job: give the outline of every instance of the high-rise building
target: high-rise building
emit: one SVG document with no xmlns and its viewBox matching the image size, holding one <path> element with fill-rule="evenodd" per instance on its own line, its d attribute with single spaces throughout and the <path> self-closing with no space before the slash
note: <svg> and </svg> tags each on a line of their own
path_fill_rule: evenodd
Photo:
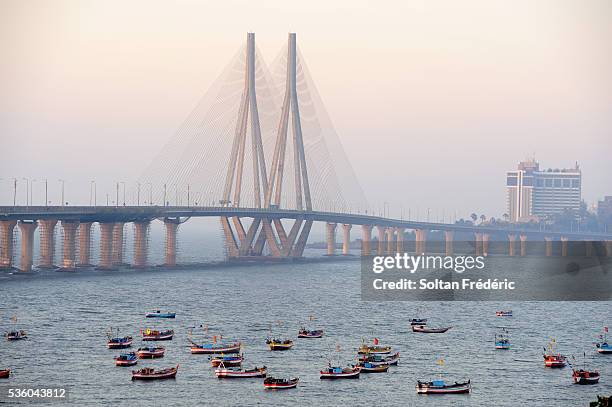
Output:
<svg viewBox="0 0 612 407">
<path fill-rule="evenodd" d="M 538 218 L 541 219 L 551 215 L 557 214 L 569 209 L 577 211 L 580 209 L 581 197 L 581 172 L 578 165 L 570 169 L 554 169 L 540 170 L 539 163 L 532 158 L 519 163 L 517 170 L 508 171 L 506 180 L 508 213 L 510 222 L 520 222 Z"/>
</svg>

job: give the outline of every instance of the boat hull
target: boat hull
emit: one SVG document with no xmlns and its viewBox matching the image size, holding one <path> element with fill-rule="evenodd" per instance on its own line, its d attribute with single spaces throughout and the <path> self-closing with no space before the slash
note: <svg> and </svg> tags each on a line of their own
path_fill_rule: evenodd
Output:
<svg viewBox="0 0 612 407">
<path fill-rule="evenodd" d="M 350 372 L 335 373 L 331 372 L 324 371 L 320 371 L 320 379 L 324 380 L 328 380 L 351 379 L 357 379 L 360 377 L 361 369 L 357 368 Z"/>
<path fill-rule="evenodd" d="M 127 340 L 129 341 L 121 342 L 110 342 L 112 341 L 107 342 L 107 348 L 110 349 L 123 349 L 131 347 L 132 343 L 132 339 Z"/>
<path fill-rule="evenodd" d="M 11 371 L 10 369 L 6 369 L 4 370 L 0 370 L 0 378 L 9 378 Z"/>
<path fill-rule="evenodd" d="M 262 369 L 255 371 L 238 371 L 227 369 L 216 369 L 215 372 L 216 377 L 220 379 L 227 378 L 265 378 L 267 374 L 267 369 Z"/>
<path fill-rule="evenodd" d="M 173 338 L 173 334 L 168 334 L 166 335 L 157 335 L 143 336 L 142 340 L 145 341 L 163 341 L 172 340 Z"/>
<path fill-rule="evenodd" d="M 206 348 L 195 346 L 191 346 L 191 353 L 194 354 L 235 354 L 240 352 L 240 345 L 235 346 L 222 348 Z"/>
<path fill-rule="evenodd" d="M 121 360 L 115 359 L 115 362 L 116 366 L 123 367 L 127 367 L 136 365 L 138 362 L 138 360 Z"/>
<path fill-rule="evenodd" d="M 411 327 L 413 332 L 422 333 L 432 333 L 430 334 L 437 333 L 444 333 L 453 327 L 437 328 L 428 328 L 424 326 L 420 326 L 416 325 Z"/>
<path fill-rule="evenodd" d="M 283 344 L 273 343 L 269 343 L 268 345 L 271 351 L 285 351 L 289 350 L 293 347 L 293 343 L 289 344 Z"/>
<path fill-rule="evenodd" d="M 464 383 L 457 383 L 450 385 L 437 385 L 433 382 L 429 383 L 424 383 L 420 382 L 415 386 L 417 394 L 435 394 L 433 395 L 442 394 L 465 394 L 470 393 L 471 389 L 471 384 L 469 381 Z"/>
<path fill-rule="evenodd" d="M 146 380 L 148 381 L 155 380 L 174 379 L 178 371 L 178 365 L 176 368 L 172 368 L 157 372 L 149 373 L 143 373 L 140 371 L 132 371 L 132 380 Z"/>
<path fill-rule="evenodd" d="M 139 351 L 138 350 L 137 355 L 139 359 L 148 359 L 161 358 L 165 355 L 165 350 L 157 350 L 155 351 Z"/>
<path fill-rule="evenodd" d="M 317 338 L 322 338 L 324 332 L 321 330 L 316 330 L 318 331 L 299 332 L 298 334 L 298 338 L 308 338 L 312 339 Z"/>
<path fill-rule="evenodd" d="M 158 318 L 173 319 L 177 316 L 176 315 L 175 313 L 148 313 L 144 315 L 147 318 Z"/>
<path fill-rule="evenodd" d="M 289 389 L 296 388 L 298 383 L 294 382 L 295 383 L 283 384 L 272 384 L 264 383 L 264 389 L 271 390 L 284 390 Z"/>
<path fill-rule="evenodd" d="M 383 373 L 388 371 L 390 365 L 388 364 L 383 364 L 379 365 L 370 367 L 360 366 L 361 370 L 361 373 Z"/>
</svg>

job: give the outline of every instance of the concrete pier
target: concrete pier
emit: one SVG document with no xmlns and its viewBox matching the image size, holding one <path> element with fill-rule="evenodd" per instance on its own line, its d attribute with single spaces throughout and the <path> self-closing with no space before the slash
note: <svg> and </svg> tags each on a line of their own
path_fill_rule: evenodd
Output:
<svg viewBox="0 0 612 407">
<path fill-rule="evenodd" d="M 91 234 L 92 222 L 85 222 L 79 224 L 79 257 L 77 267 L 88 267 L 92 266 L 91 261 Z"/>
<path fill-rule="evenodd" d="M 166 230 L 165 247 L 165 267 L 176 267 L 177 251 L 178 244 L 177 239 L 177 232 L 179 224 L 178 219 L 165 218 L 164 222 Z"/>
<path fill-rule="evenodd" d="M 568 253 L 568 238 L 566 237 L 562 237 L 560 238 L 561 242 L 561 256 L 563 257 L 567 257 Z"/>
<path fill-rule="evenodd" d="M 552 238 L 550 237 L 544 237 L 545 243 L 545 256 L 547 257 L 551 257 L 553 252 L 552 242 Z"/>
<path fill-rule="evenodd" d="M 395 228 L 396 236 L 396 252 L 399 253 L 403 253 L 404 251 L 404 229 L 402 228 Z"/>
<path fill-rule="evenodd" d="M 55 240 L 55 227 L 57 223 L 57 219 L 47 219 L 38 221 L 40 228 L 40 258 L 38 268 L 55 268 L 54 262 Z"/>
<path fill-rule="evenodd" d="M 148 243 L 148 232 L 150 221 L 140 221 L 138 222 L 134 222 L 134 251 L 133 268 L 145 268 L 147 265 Z"/>
<path fill-rule="evenodd" d="M 112 237 L 112 266 L 120 266 L 124 265 L 123 253 L 124 239 L 124 222 L 115 222 Z"/>
<path fill-rule="evenodd" d="M 0 222 L 0 269 L 8 269 L 12 268 L 13 248 L 13 237 L 14 229 L 18 221 L 12 220 L 4 220 Z"/>
<path fill-rule="evenodd" d="M 445 255 L 448 256 L 452 256 L 454 253 L 454 249 L 453 245 L 454 239 L 454 232 L 452 231 L 445 231 Z"/>
<path fill-rule="evenodd" d="M 62 220 L 61 224 L 63 232 L 63 259 L 61 269 L 63 270 L 70 271 L 75 270 L 77 265 L 76 250 L 76 237 L 77 229 L 80 223 L 76 222 L 66 221 Z"/>
<path fill-rule="evenodd" d="M 342 251 L 342 255 L 346 255 L 345 256 L 349 254 L 350 244 L 350 233 L 352 226 L 351 224 L 344 224 L 342 225 L 343 231 L 343 240 Z"/>
<path fill-rule="evenodd" d="M 327 253 L 328 256 L 334 256 L 336 251 L 336 230 L 337 224 L 335 223 L 327 223 L 326 226 Z"/>
<path fill-rule="evenodd" d="M 585 256 L 587 257 L 591 257 L 593 254 L 593 243 L 590 241 L 585 241 Z"/>
<path fill-rule="evenodd" d="M 361 252 L 362 256 L 370 256 L 371 254 L 372 226 L 370 225 L 362 225 L 362 243 Z"/>
<path fill-rule="evenodd" d="M 527 255 L 527 235 L 521 234 L 520 236 L 519 234 L 520 244 L 520 256 L 523 257 Z"/>
<path fill-rule="evenodd" d="M 482 236 L 482 255 L 484 256 L 488 256 L 489 248 L 489 246 L 490 234 L 486 233 L 483 233 Z"/>
<path fill-rule="evenodd" d="M 482 246 L 482 234 L 478 232 L 476 232 L 475 234 L 474 232 L 475 242 L 474 240 L 475 246 L 474 244 L 475 251 L 475 255 L 478 256 L 482 255 L 483 251 Z"/>
<path fill-rule="evenodd" d="M 508 255 L 511 256 L 511 257 L 516 255 L 516 235 L 514 234 L 508 234 L 509 247 L 508 248 Z"/>
<path fill-rule="evenodd" d="M 386 254 L 389 255 L 393 254 L 395 249 L 395 240 L 394 235 L 395 229 L 390 227 L 386 229 L 386 236 L 387 234 L 386 241 Z"/>
<path fill-rule="evenodd" d="M 415 229 L 415 251 L 417 255 L 421 254 L 425 254 L 426 250 L 426 241 L 427 231 L 423 229 Z"/>
<path fill-rule="evenodd" d="M 612 240 L 608 240 L 604 242 L 605 246 L 606 256 L 608 257 L 612 257 Z"/>
<path fill-rule="evenodd" d="M 113 249 L 113 231 L 116 223 L 100 223 L 100 256 L 99 263 L 96 269 L 107 270 L 113 269 L 113 255 L 112 257 Z"/>
<path fill-rule="evenodd" d="M 384 255 L 385 253 L 385 245 L 386 231 L 386 227 L 382 226 L 377 226 L 378 236 L 378 240 L 377 255 Z"/>
<path fill-rule="evenodd" d="M 33 258 L 34 232 L 38 224 L 34 220 L 33 222 L 23 221 L 19 221 L 18 225 L 21 233 L 21 258 L 19 270 L 25 272 L 29 272 L 32 270 Z"/>
</svg>

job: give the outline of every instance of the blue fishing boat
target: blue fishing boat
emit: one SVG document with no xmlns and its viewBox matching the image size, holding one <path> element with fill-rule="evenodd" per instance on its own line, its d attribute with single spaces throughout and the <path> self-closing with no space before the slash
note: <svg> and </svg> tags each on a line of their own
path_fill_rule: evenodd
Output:
<svg viewBox="0 0 612 407">
<path fill-rule="evenodd" d="M 501 333 L 495 335 L 495 349 L 502 350 L 509 350 L 511 345 L 508 337 L 507 332 L 504 328 Z"/>
<path fill-rule="evenodd" d="M 176 313 L 172 313 L 170 312 L 162 313 L 159 309 L 155 311 L 146 313 L 145 316 L 147 318 L 170 318 L 174 319 L 176 317 Z"/>
<path fill-rule="evenodd" d="M 123 353 L 116 357 L 115 358 L 115 362 L 116 366 L 120 366 L 124 367 L 129 366 L 133 366 L 137 364 L 138 360 L 137 356 L 135 352 L 132 352 L 128 353 Z"/>
<path fill-rule="evenodd" d="M 600 342 L 596 343 L 597 352 L 601 354 L 612 354 L 612 345 L 607 339 L 608 327 L 606 326 L 603 330 L 603 334 L 599 335 Z"/>
</svg>

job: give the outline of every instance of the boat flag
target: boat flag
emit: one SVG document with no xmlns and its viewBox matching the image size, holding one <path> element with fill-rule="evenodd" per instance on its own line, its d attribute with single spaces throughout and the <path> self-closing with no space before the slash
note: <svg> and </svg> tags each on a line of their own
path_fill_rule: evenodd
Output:
<svg viewBox="0 0 612 407">
<path fill-rule="evenodd" d="M 604 326 L 604 332 L 608 333 L 608 326 Z"/>
<path fill-rule="evenodd" d="M 443 366 L 445 363 L 444 359 L 439 359 L 437 362 L 438 365 Z"/>
<path fill-rule="evenodd" d="M 17 322 L 17 317 L 18 316 L 14 315 L 11 317 L 11 321 L 13 322 Z M 606 328 L 607 330 L 607 327 Z"/>
<path fill-rule="evenodd" d="M 378 338 L 374 338 L 374 345 L 378 345 L 379 343 L 379 339 Z"/>
<path fill-rule="evenodd" d="M 217 341 L 217 337 L 215 334 L 213 337 L 213 343 L 216 343 Z"/>
<path fill-rule="evenodd" d="M 336 351 L 339 352 L 341 351 L 341 348 L 339 344 L 337 344 L 336 347 Z"/>
</svg>

